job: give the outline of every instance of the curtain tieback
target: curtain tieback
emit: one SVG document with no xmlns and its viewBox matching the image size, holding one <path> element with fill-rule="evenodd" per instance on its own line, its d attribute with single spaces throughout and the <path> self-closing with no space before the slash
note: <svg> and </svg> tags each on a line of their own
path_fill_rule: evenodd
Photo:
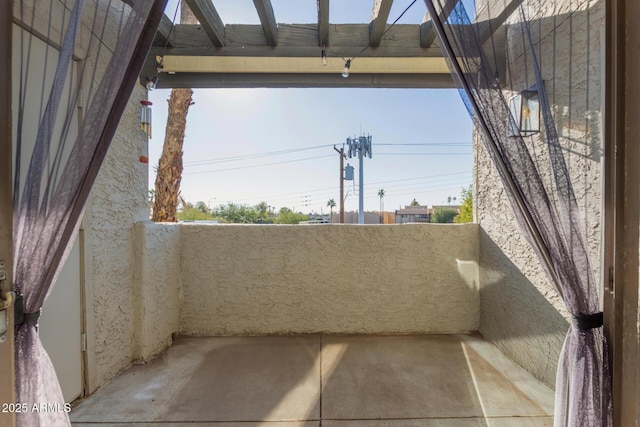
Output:
<svg viewBox="0 0 640 427">
<path fill-rule="evenodd" d="M 41 313 L 41 309 L 34 313 L 24 313 L 23 300 L 23 295 L 18 295 L 14 304 L 14 311 L 15 327 L 25 323 L 29 323 L 37 326 Z"/>
<path fill-rule="evenodd" d="M 603 312 L 599 312 L 597 313 L 588 315 L 572 316 L 573 326 L 581 330 L 586 330 L 598 328 L 603 326 Z"/>
</svg>

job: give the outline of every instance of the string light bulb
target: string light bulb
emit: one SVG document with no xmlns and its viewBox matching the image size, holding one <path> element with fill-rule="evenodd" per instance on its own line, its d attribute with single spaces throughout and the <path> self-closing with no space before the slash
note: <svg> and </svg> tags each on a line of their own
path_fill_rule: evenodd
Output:
<svg viewBox="0 0 640 427">
<path fill-rule="evenodd" d="M 349 77 L 349 72 L 351 63 L 351 59 L 347 59 L 345 63 L 345 65 L 344 69 L 342 73 L 342 76 L 345 78 Z"/>
<path fill-rule="evenodd" d="M 325 45 L 323 45 L 321 52 L 322 65 L 325 66 L 327 65 L 327 57 Z"/>
</svg>

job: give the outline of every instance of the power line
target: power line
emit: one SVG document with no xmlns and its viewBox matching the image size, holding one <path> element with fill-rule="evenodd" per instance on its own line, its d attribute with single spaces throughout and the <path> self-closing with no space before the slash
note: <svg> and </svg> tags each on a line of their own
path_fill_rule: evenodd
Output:
<svg viewBox="0 0 640 427">
<path fill-rule="evenodd" d="M 207 159 L 188 162 L 184 162 L 184 166 L 198 166 L 208 164 L 219 163 L 233 161 L 238 161 L 242 160 L 268 156 L 286 154 L 303 151 L 312 150 L 316 149 L 321 148 L 331 147 L 331 144 L 327 144 L 323 145 L 319 145 L 310 147 L 299 148 L 284 150 L 269 152 L 259 153 L 215 159 Z"/>
<path fill-rule="evenodd" d="M 473 144 L 470 142 L 452 142 L 450 143 L 377 143 L 373 146 L 470 146 Z"/>
<path fill-rule="evenodd" d="M 235 168 L 220 169 L 203 171 L 193 172 L 189 172 L 183 174 L 185 175 L 198 174 L 219 172 L 228 171 L 259 167 L 275 165 L 303 161 L 317 159 L 322 158 L 333 157 L 333 155 L 325 155 L 323 156 L 318 156 L 292 160 L 276 162 L 255 165 L 235 167 Z"/>
<path fill-rule="evenodd" d="M 185 167 L 200 166 L 202 165 L 244 160 L 262 157 L 281 155 L 286 154 L 323 148 L 332 147 L 334 144 L 325 144 L 309 147 L 293 148 L 291 149 L 267 152 L 219 158 L 206 159 L 186 162 L 182 163 Z M 439 142 L 437 143 L 376 143 L 375 146 L 422 146 L 437 147 L 441 146 L 454 147 L 470 147 L 472 142 L 459 142 L 443 143 Z"/>
<path fill-rule="evenodd" d="M 419 152 L 417 153 L 376 153 L 376 155 L 427 155 L 431 156 L 446 155 L 472 155 L 471 151 L 466 153 L 460 152 L 455 152 L 431 153 Z"/>
<path fill-rule="evenodd" d="M 250 197 L 246 197 L 241 199 L 235 199 L 239 202 L 250 200 L 254 200 L 258 198 L 267 199 L 294 200 L 298 198 L 302 193 L 310 195 L 316 198 L 320 198 L 326 196 L 334 195 L 336 191 L 336 186 L 332 186 L 311 190 L 299 191 L 266 195 L 262 195 Z M 404 185 L 388 185 L 391 184 L 401 182 L 427 180 L 431 180 L 430 182 L 444 182 L 457 179 L 464 180 L 468 179 L 464 177 L 454 178 L 454 176 L 465 175 L 471 175 L 471 171 L 466 171 L 464 172 L 457 172 L 442 174 L 438 174 L 420 177 L 408 178 L 368 183 L 368 185 L 377 186 L 383 185 L 388 188 L 400 187 L 404 187 Z M 410 183 L 406 186 L 422 185 L 422 183 Z M 450 177 L 452 178 L 438 179 L 444 177 Z"/>
</svg>

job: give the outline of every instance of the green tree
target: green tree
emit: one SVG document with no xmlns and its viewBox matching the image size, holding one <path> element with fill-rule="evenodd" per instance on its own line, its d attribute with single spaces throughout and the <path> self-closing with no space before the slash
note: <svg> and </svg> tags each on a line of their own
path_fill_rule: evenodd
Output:
<svg viewBox="0 0 640 427">
<path fill-rule="evenodd" d="M 276 218 L 275 222 L 279 224 L 298 224 L 302 221 L 309 220 L 309 216 L 304 214 L 300 213 L 293 212 L 290 208 L 284 207 L 280 209 L 280 210 Z"/>
<path fill-rule="evenodd" d="M 466 189 L 462 189 L 461 195 L 462 203 L 460 207 L 460 212 L 453 220 L 454 223 L 464 223 L 473 222 L 473 203 L 472 190 L 471 185 Z"/>
<path fill-rule="evenodd" d="M 457 211 L 455 209 L 444 207 L 438 207 L 434 209 L 434 210 L 431 216 L 431 223 L 452 223 L 454 218 L 457 214 Z"/>
<path fill-rule="evenodd" d="M 208 215 L 209 213 L 209 209 L 207 205 L 202 201 L 197 201 L 199 202 L 196 202 L 195 208 Z"/>
<path fill-rule="evenodd" d="M 257 215 L 255 222 L 258 223 L 268 223 L 270 222 L 268 213 L 269 211 L 269 205 L 264 201 L 261 202 L 255 206 L 255 208 Z"/>
<path fill-rule="evenodd" d="M 219 205 L 215 212 L 216 216 L 225 222 L 230 223 L 255 223 L 258 217 L 258 213 L 255 208 L 246 205 L 229 202 L 227 205 Z"/>
<path fill-rule="evenodd" d="M 329 199 L 328 203 L 327 201 L 327 206 L 330 207 L 330 222 L 333 214 L 333 209 L 336 205 L 336 203 L 334 199 L 332 198 L 333 199 Z"/>
<path fill-rule="evenodd" d="M 414 198 L 410 204 L 410 206 L 420 206 L 420 203 Z"/>
<path fill-rule="evenodd" d="M 177 211 L 175 216 L 177 220 L 187 221 L 200 220 L 210 220 L 215 218 L 212 213 L 204 203 L 204 202 L 199 201 L 195 204 L 182 200 L 182 207 Z"/>
</svg>

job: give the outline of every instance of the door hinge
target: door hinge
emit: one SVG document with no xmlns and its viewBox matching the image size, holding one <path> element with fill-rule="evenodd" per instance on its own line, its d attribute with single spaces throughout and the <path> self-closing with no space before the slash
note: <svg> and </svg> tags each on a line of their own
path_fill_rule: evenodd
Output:
<svg viewBox="0 0 640 427">
<path fill-rule="evenodd" d="M 86 352 L 87 350 L 87 344 L 86 333 L 82 332 L 84 333 L 81 333 L 81 350 L 82 352 Z"/>
</svg>

